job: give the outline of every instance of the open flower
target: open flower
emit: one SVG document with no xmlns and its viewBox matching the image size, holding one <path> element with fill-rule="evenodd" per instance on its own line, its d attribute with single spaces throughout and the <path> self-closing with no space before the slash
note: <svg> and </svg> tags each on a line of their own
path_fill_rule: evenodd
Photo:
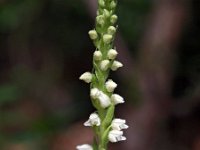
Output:
<svg viewBox="0 0 200 150">
<path fill-rule="evenodd" d="M 117 104 L 124 103 L 124 101 L 125 103 L 124 98 L 117 94 L 113 94 L 111 97 L 111 101 L 116 105 Z"/>
<path fill-rule="evenodd" d="M 109 141 L 114 143 L 115 142 L 122 141 L 126 140 L 126 137 L 123 136 L 123 131 L 115 130 L 111 130 L 108 135 L 108 137 Z"/>
<path fill-rule="evenodd" d="M 123 67 L 123 64 L 122 63 L 118 61 L 114 61 L 111 67 L 111 70 L 114 71 L 115 71 L 119 68 Z"/>
<path fill-rule="evenodd" d="M 75 148 L 78 150 L 93 150 L 92 146 L 88 144 L 82 144 L 84 145 L 79 145 Z"/>
<path fill-rule="evenodd" d="M 111 124 L 112 129 L 114 130 L 118 130 L 127 129 L 128 127 L 128 125 L 126 125 L 126 120 L 117 118 L 115 120 L 114 118 Z"/>
<path fill-rule="evenodd" d="M 97 113 L 92 113 L 89 118 L 84 124 L 84 126 L 100 126 L 101 122 L 99 117 Z"/>
</svg>

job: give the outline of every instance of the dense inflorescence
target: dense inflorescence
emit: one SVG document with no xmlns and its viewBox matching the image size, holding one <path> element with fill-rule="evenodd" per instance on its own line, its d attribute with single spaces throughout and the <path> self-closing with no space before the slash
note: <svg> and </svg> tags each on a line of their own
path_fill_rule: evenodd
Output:
<svg viewBox="0 0 200 150">
<path fill-rule="evenodd" d="M 123 134 L 122 129 L 127 129 L 128 127 L 125 120 L 117 118 L 114 118 L 115 107 L 117 104 L 124 103 L 124 98 L 114 92 L 117 85 L 112 79 L 108 79 L 110 71 L 115 71 L 121 67 L 123 67 L 122 63 L 116 60 L 118 53 L 113 43 L 117 28 L 116 22 L 118 18 L 115 12 L 117 4 L 116 0 L 98 0 L 98 7 L 96 21 L 95 29 L 90 30 L 88 33 L 96 48 L 93 55 L 93 68 L 92 72 L 86 72 L 81 75 L 79 79 L 85 81 L 86 83 L 90 83 L 90 95 L 93 106 L 98 110 L 91 114 L 88 120 L 83 125 L 92 127 L 95 132 L 95 138 L 93 145 L 85 144 L 77 146 L 77 150 L 106 150 L 109 142 L 116 142 L 126 140 L 126 138 Z"/>
</svg>

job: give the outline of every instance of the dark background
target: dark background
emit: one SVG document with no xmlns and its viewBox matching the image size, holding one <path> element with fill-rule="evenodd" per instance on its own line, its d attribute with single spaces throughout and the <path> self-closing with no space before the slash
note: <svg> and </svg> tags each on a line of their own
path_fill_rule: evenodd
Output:
<svg viewBox="0 0 200 150">
<path fill-rule="evenodd" d="M 0 0 L 0 150 L 74 150 L 76 145 L 86 143 L 92 143 L 92 133 L 91 129 L 84 127 L 83 123 L 94 110 L 89 100 L 89 86 L 78 80 L 79 76 L 84 72 L 92 70 L 92 56 L 94 49 L 93 45 L 88 36 L 88 31 L 94 27 L 96 1 L 92 0 Z M 110 150 L 200 150 L 200 42 L 200 0 L 124 0 L 118 2 L 119 29 L 116 41 L 116 45 L 119 52 L 119 60 L 124 63 L 124 67 L 111 75 L 118 84 L 117 92 L 125 97 L 126 103 L 117 107 L 116 117 L 125 118 L 130 127 L 125 133 L 127 141 L 110 145 Z"/>
</svg>

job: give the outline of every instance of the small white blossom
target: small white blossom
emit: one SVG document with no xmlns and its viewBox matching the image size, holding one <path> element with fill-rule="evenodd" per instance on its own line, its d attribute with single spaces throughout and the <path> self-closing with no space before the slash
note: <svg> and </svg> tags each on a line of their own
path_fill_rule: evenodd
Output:
<svg viewBox="0 0 200 150">
<path fill-rule="evenodd" d="M 117 4 L 115 3 L 117 2 L 112 1 L 110 4 L 110 8 L 113 9 L 115 8 Z"/>
<path fill-rule="evenodd" d="M 103 14 L 106 18 L 110 17 L 110 12 L 106 9 L 103 10 Z"/>
<path fill-rule="evenodd" d="M 117 118 L 115 120 L 114 118 L 111 124 L 112 129 L 114 130 L 118 130 L 127 129 L 128 127 L 128 125 L 126 125 L 126 120 Z"/>
<path fill-rule="evenodd" d="M 107 32 L 109 33 L 107 34 L 114 35 L 116 32 L 116 28 L 113 26 L 109 26 Z"/>
<path fill-rule="evenodd" d="M 93 150 L 92 146 L 88 144 L 82 144 L 84 145 L 79 145 L 75 148 L 78 150 Z"/>
<path fill-rule="evenodd" d="M 111 43 L 113 36 L 109 34 L 105 34 L 104 36 L 103 34 L 103 42 L 107 44 Z"/>
<path fill-rule="evenodd" d="M 95 88 L 93 88 L 90 90 L 90 94 L 91 98 L 96 99 L 99 97 L 100 93 L 99 89 Z"/>
<path fill-rule="evenodd" d="M 104 60 L 102 61 L 101 61 L 100 65 L 100 69 L 103 71 L 105 71 L 109 68 L 110 62 L 109 60 Z"/>
<path fill-rule="evenodd" d="M 97 50 L 99 51 L 95 51 L 93 56 L 94 58 L 94 60 L 98 61 L 102 59 L 102 55 L 101 51 Z"/>
<path fill-rule="evenodd" d="M 88 33 L 89 35 L 92 40 L 96 40 L 98 38 L 98 34 L 97 34 L 96 30 L 90 30 Z"/>
<path fill-rule="evenodd" d="M 111 59 L 115 59 L 118 54 L 118 52 L 114 49 L 110 49 L 107 54 L 108 58 Z"/>
<path fill-rule="evenodd" d="M 105 3 L 104 0 L 99 0 L 98 2 L 101 7 L 105 7 Z"/>
<path fill-rule="evenodd" d="M 122 63 L 118 61 L 114 61 L 111 67 L 111 70 L 115 71 L 119 68 L 124 66 L 123 65 Z"/>
<path fill-rule="evenodd" d="M 111 130 L 108 135 L 108 137 L 109 141 L 114 143 L 115 142 L 122 141 L 126 140 L 126 137 L 123 136 L 123 131 L 115 130 Z"/>
<path fill-rule="evenodd" d="M 113 80 L 109 79 L 105 84 L 105 86 L 108 92 L 113 92 L 114 90 L 117 86 L 117 85 Z"/>
<path fill-rule="evenodd" d="M 101 122 L 99 117 L 97 113 L 92 113 L 89 118 L 84 124 L 84 126 L 100 126 Z"/>
<path fill-rule="evenodd" d="M 86 72 L 82 74 L 79 78 L 81 80 L 85 81 L 86 83 L 90 83 L 92 81 L 92 77 L 93 77 L 92 73 L 88 72 Z"/>
<path fill-rule="evenodd" d="M 102 108 L 106 108 L 111 105 L 111 103 L 110 99 L 106 94 L 101 91 L 100 92 L 100 93 L 98 97 L 98 99 Z"/>
<path fill-rule="evenodd" d="M 124 103 L 124 101 L 125 103 L 124 98 L 117 94 L 112 94 L 111 99 L 112 103 L 113 101 L 115 105 L 117 104 Z"/>
<path fill-rule="evenodd" d="M 117 15 L 112 15 L 110 19 L 110 22 L 114 24 L 116 23 L 118 19 Z"/>
<path fill-rule="evenodd" d="M 103 26 L 105 23 L 105 19 L 103 15 L 98 15 L 96 18 L 96 22 L 101 25 Z"/>
</svg>

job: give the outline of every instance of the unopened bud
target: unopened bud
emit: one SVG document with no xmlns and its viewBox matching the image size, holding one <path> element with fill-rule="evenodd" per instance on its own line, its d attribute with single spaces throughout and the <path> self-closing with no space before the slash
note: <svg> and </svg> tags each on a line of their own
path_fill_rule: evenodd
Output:
<svg viewBox="0 0 200 150">
<path fill-rule="evenodd" d="M 101 51 L 97 50 L 99 51 L 95 51 L 93 56 L 94 58 L 94 60 L 98 61 L 102 59 L 102 55 Z"/>
<path fill-rule="evenodd" d="M 111 43 L 113 36 L 109 34 L 105 34 L 104 36 L 103 34 L 103 42 L 107 44 Z"/>
<path fill-rule="evenodd" d="M 108 52 L 107 57 L 110 59 L 115 59 L 118 54 L 118 52 L 114 49 L 110 49 Z"/>
<path fill-rule="evenodd" d="M 110 12 L 106 9 L 103 10 L 103 14 L 106 18 L 110 17 Z"/>
<path fill-rule="evenodd" d="M 111 67 L 111 70 L 115 71 L 119 68 L 124 66 L 123 65 L 122 63 L 118 61 L 114 61 Z"/>
<path fill-rule="evenodd" d="M 110 4 L 110 8 L 112 9 L 116 8 L 116 4 L 117 6 L 116 2 L 112 1 Z"/>
<path fill-rule="evenodd" d="M 108 60 L 103 60 L 102 62 L 101 60 L 100 67 L 100 68 L 102 71 L 106 71 L 109 67 L 110 61 Z"/>
<path fill-rule="evenodd" d="M 116 33 L 116 28 L 114 26 L 110 26 L 107 31 L 109 35 L 110 34 L 112 35 Z"/>
<path fill-rule="evenodd" d="M 118 18 L 117 15 L 112 15 L 110 19 L 110 21 L 113 25 L 114 24 L 116 23 Z"/>
<path fill-rule="evenodd" d="M 96 30 L 90 30 L 88 33 L 89 35 L 92 40 L 96 40 L 98 38 L 98 34 L 97 34 Z"/>
<path fill-rule="evenodd" d="M 100 0 L 99 1 L 98 0 L 99 6 L 104 7 L 105 7 L 105 3 L 104 0 Z"/>
<path fill-rule="evenodd" d="M 89 72 L 86 72 L 82 74 L 79 78 L 81 80 L 85 81 L 86 83 L 90 83 L 92 80 L 93 75 Z"/>
<path fill-rule="evenodd" d="M 105 24 L 104 16 L 102 15 L 100 15 L 96 17 L 96 21 L 98 24 L 103 25 Z"/>
</svg>

